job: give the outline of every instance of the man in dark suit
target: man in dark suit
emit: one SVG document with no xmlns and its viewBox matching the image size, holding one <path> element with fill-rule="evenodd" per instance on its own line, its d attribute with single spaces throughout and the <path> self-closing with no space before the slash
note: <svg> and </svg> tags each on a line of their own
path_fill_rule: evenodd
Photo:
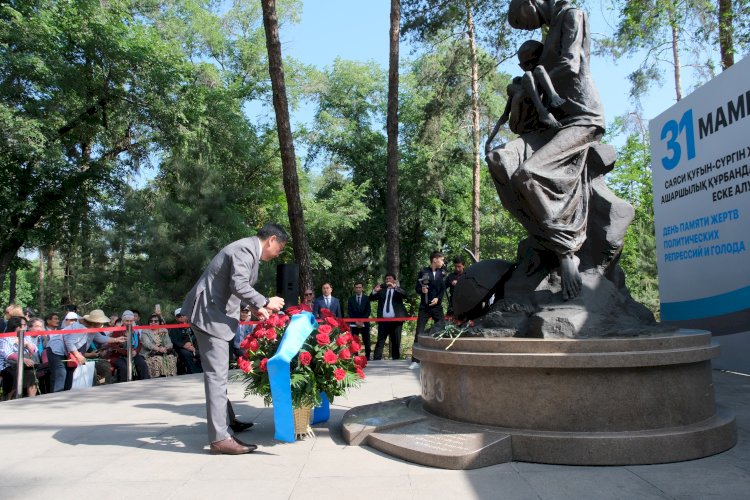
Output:
<svg viewBox="0 0 750 500">
<path fill-rule="evenodd" d="M 347 311 L 350 318 L 369 318 L 371 313 L 371 309 L 369 297 L 363 294 L 363 283 L 358 281 L 354 286 L 354 295 L 349 298 Z M 357 322 L 351 326 L 351 333 L 359 336 L 365 349 L 366 359 L 371 360 L 371 349 L 370 326 L 370 322 Z"/>
<path fill-rule="evenodd" d="M 257 280 L 260 261 L 269 261 L 280 254 L 289 238 L 284 229 L 275 224 L 266 224 L 255 236 L 238 240 L 224 247 L 213 259 L 186 297 L 181 307 L 181 313 L 185 315 L 196 337 L 202 361 L 206 399 L 208 432 L 211 454 L 226 454 L 235 455 L 248 453 L 256 449 L 256 445 L 247 445 L 229 434 L 228 426 L 237 432 L 249 428 L 252 424 L 243 423 L 236 420 L 227 396 L 230 343 L 234 338 L 239 321 L 241 302 L 247 303 L 258 318 L 264 320 L 284 306 L 284 300 L 279 297 L 266 298 L 253 287 Z"/>
<path fill-rule="evenodd" d="M 369 297 L 372 300 L 378 300 L 377 314 L 378 318 L 401 318 L 406 316 L 406 309 L 403 302 L 406 296 L 406 292 L 403 288 L 399 287 L 393 274 L 387 273 L 385 276 L 385 283 L 376 285 Z M 378 322 L 378 335 L 373 359 L 378 360 L 382 359 L 382 354 L 386 338 L 388 338 L 390 344 L 391 358 L 395 360 L 400 359 L 400 354 L 401 334 L 403 322 L 399 321 Z"/>
<path fill-rule="evenodd" d="M 323 308 L 329 309 L 334 316 L 338 318 L 343 318 L 343 313 L 339 299 L 331 295 L 333 290 L 333 289 L 330 283 L 327 282 L 322 285 L 322 296 L 315 298 L 313 306 L 313 313 L 316 318 L 320 318 L 320 310 Z"/>
<path fill-rule="evenodd" d="M 445 290 L 445 283 L 446 275 L 443 268 L 444 262 L 444 257 L 441 252 L 435 251 L 430 256 L 430 266 L 423 268 L 418 275 L 415 289 L 420 296 L 420 302 L 414 344 L 418 344 L 418 337 L 424 332 L 427 321 L 431 318 L 433 321 L 433 325 L 438 324 L 444 321 L 444 314 L 442 305 L 442 301 Z M 414 369 L 418 367 L 418 363 L 412 354 L 412 362 L 409 368 Z"/>
</svg>

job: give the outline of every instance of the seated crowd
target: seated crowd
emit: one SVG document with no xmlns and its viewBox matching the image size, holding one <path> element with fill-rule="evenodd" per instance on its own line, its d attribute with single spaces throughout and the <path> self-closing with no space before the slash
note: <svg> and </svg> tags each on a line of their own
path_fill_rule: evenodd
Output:
<svg viewBox="0 0 750 500">
<path fill-rule="evenodd" d="M 40 335 L 36 332 L 68 330 L 95 329 L 111 326 L 133 326 L 131 380 L 145 379 L 202 372 L 197 344 L 190 328 L 139 328 L 139 314 L 137 310 L 126 310 L 119 316 L 107 317 L 102 310 L 94 310 L 83 316 L 71 311 L 62 316 L 56 312 L 49 313 L 43 319 L 35 316 L 32 310 L 10 305 L 0 320 L 0 333 L 17 333 L 21 330 L 27 330 L 24 338 L 23 375 L 24 397 L 69 390 L 73 387 L 76 367 L 89 361 L 95 363 L 93 386 L 128 381 L 126 331 Z M 0 377 L 2 381 L 2 399 L 15 398 L 19 354 L 18 337 L 0 337 Z M 148 317 L 147 324 L 152 327 L 168 323 L 162 315 L 155 312 Z M 176 309 L 173 324 L 185 323 L 187 319 Z M 253 328 L 243 325 L 243 333 Z"/>
</svg>

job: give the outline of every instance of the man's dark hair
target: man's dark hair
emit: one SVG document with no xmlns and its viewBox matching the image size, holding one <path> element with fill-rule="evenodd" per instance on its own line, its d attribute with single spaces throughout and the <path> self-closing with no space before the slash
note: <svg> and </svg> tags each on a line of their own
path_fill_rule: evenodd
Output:
<svg viewBox="0 0 750 500">
<path fill-rule="evenodd" d="M 138 315 L 140 318 L 140 314 L 139 310 L 138 310 L 134 308 L 130 309 L 130 310 L 134 315 Z"/>
<path fill-rule="evenodd" d="M 453 260 L 453 264 L 465 264 L 465 263 L 462 257 L 458 256 L 455 256 Z"/>
<path fill-rule="evenodd" d="M 262 240 L 266 240 L 272 236 L 276 236 L 278 241 L 281 243 L 287 243 L 289 239 L 289 236 L 285 230 L 279 224 L 273 223 L 266 223 L 257 233 L 257 237 Z"/>
<path fill-rule="evenodd" d="M 436 258 L 442 257 L 444 256 L 442 252 L 440 251 L 435 251 L 430 254 L 430 261 L 434 260 Z"/>
<path fill-rule="evenodd" d="M 50 312 L 44 317 L 45 323 L 52 319 L 52 317 L 57 316 L 58 316 L 58 320 L 60 316 L 57 312 Z"/>
<path fill-rule="evenodd" d="M 393 278 L 395 281 L 396 277 L 395 274 L 389 272 L 384 275 L 384 279 L 385 279 L 389 276 Z"/>
<path fill-rule="evenodd" d="M 25 318 L 14 316 L 9 319 L 6 324 L 5 331 L 4 333 L 12 333 L 16 331 L 16 329 L 22 326 L 22 322 L 25 321 Z"/>
<path fill-rule="evenodd" d="M 364 286 L 363 282 L 361 281 L 355 281 L 354 284 L 355 288 L 358 285 Z"/>
</svg>

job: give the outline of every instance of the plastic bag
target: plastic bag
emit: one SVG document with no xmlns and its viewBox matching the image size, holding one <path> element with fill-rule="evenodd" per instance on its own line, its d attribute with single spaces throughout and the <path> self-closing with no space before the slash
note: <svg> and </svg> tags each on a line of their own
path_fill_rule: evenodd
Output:
<svg viewBox="0 0 750 500">
<path fill-rule="evenodd" d="M 95 361 L 87 361 L 85 365 L 79 365 L 75 370 L 73 374 L 73 378 L 71 390 L 93 387 L 94 376 L 96 371 L 95 369 Z"/>
</svg>

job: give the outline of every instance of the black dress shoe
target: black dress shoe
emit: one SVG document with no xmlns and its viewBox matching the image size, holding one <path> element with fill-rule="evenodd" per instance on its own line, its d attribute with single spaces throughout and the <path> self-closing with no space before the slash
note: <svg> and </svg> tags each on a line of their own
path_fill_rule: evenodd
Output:
<svg viewBox="0 0 750 500">
<path fill-rule="evenodd" d="M 257 449 L 257 445 L 243 442 L 235 436 L 233 436 L 234 441 L 243 446 L 249 449 L 249 452 L 253 452 Z"/>
<path fill-rule="evenodd" d="M 239 420 L 234 419 L 231 423 L 230 421 L 229 427 L 235 432 L 241 432 L 245 431 L 249 429 L 254 425 L 252 422 L 248 423 L 239 421 Z"/>
</svg>

